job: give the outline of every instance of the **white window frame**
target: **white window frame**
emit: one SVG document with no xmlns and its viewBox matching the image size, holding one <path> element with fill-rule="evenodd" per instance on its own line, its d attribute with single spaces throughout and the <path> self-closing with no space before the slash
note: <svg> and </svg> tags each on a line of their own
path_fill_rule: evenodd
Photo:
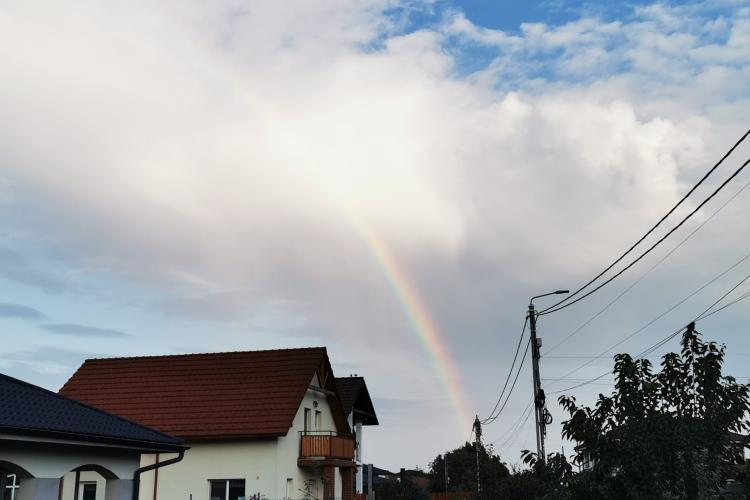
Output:
<svg viewBox="0 0 750 500">
<path fill-rule="evenodd" d="M 7 474 L 6 479 L 6 485 L 5 489 L 10 491 L 10 500 L 15 500 L 17 492 L 20 488 L 20 484 L 18 483 L 18 479 L 17 474 Z M 4 490 L 3 495 L 1 500 L 4 499 L 6 493 Z"/>
<path fill-rule="evenodd" d="M 247 481 L 243 478 L 234 478 L 232 479 L 212 479 L 208 481 L 209 495 L 209 500 L 211 500 L 211 489 L 212 483 L 216 483 L 225 482 L 225 500 L 229 500 L 229 481 L 243 481 L 245 484 L 245 495 L 241 498 L 247 498 Z"/>
</svg>

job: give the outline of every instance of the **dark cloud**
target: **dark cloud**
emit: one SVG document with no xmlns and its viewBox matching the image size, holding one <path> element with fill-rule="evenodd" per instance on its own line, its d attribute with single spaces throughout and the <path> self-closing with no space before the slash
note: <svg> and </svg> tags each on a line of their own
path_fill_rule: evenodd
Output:
<svg viewBox="0 0 750 500">
<path fill-rule="evenodd" d="M 42 319 L 46 317 L 43 313 L 35 309 L 22 305 L 10 303 L 0 303 L 0 318 L 14 318 L 32 320 Z"/>
<path fill-rule="evenodd" d="M 76 324 L 62 323 L 58 324 L 51 324 L 43 325 L 42 328 L 47 331 L 53 333 L 58 334 L 78 336 L 89 337 L 114 338 L 121 338 L 132 337 L 128 334 L 117 330 L 99 328 Z"/>
<path fill-rule="evenodd" d="M 0 276 L 12 281 L 37 288 L 52 294 L 59 293 L 65 290 L 66 286 L 64 282 L 55 277 L 41 271 L 31 264 L 27 259 L 13 251 L 5 247 L 0 247 Z"/>
</svg>

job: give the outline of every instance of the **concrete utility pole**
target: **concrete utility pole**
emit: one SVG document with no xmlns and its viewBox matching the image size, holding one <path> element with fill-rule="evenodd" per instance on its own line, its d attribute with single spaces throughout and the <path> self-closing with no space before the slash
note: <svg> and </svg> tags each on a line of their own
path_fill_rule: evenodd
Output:
<svg viewBox="0 0 750 500">
<path fill-rule="evenodd" d="M 537 450 L 537 457 L 544 462 L 546 457 L 544 442 L 544 437 L 546 430 L 544 423 L 544 416 L 542 412 L 545 408 L 545 404 L 544 397 L 539 398 L 542 393 L 539 371 L 539 364 L 541 340 L 537 338 L 536 325 L 536 313 L 533 303 L 529 303 L 529 308 L 528 315 L 530 327 L 532 358 L 533 393 L 535 413 L 535 426 Z"/>
<path fill-rule="evenodd" d="M 532 350 L 532 365 L 533 387 L 536 429 L 537 453 L 538 459 L 545 463 L 546 459 L 545 443 L 544 442 L 546 435 L 546 426 L 552 422 L 552 418 L 546 407 L 546 399 L 544 391 L 541 387 L 541 381 L 539 371 L 540 350 L 542 346 L 542 339 L 537 337 L 537 314 L 534 307 L 533 300 L 539 298 L 557 294 L 565 294 L 570 293 L 566 290 L 557 290 L 557 291 L 532 297 L 529 303 L 528 310 L 528 318 L 530 329 L 530 342 Z"/>
<path fill-rule="evenodd" d="M 474 422 L 475 434 L 476 462 L 476 471 L 477 493 L 476 500 L 482 500 L 482 494 L 480 478 L 480 452 L 481 438 L 482 432 L 481 423 L 477 415 Z"/>
</svg>

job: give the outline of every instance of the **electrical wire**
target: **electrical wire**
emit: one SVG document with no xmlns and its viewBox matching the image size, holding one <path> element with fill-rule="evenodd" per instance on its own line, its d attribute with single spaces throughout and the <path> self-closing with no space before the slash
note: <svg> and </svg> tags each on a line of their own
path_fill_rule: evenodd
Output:
<svg viewBox="0 0 750 500">
<path fill-rule="evenodd" d="M 492 445 L 496 445 L 501 441 L 505 441 L 507 438 L 515 433 L 517 428 L 521 423 L 524 418 L 524 416 L 530 409 L 533 404 L 534 399 L 532 397 L 522 411 L 520 412 L 518 417 L 515 421 L 509 428 L 508 432 L 505 433 L 502 437 L 495 439 L 491 442 Z"/>
<path fill-rule="evenodd" d="M 517 421 L 515 426 L 511 430 L 501 445 L 500 443 L 500 448 L 505 448 L 518 433 L 522 430 L 528 421 L 533 409 L 533 397 L 532 400 Z"/>
<path fill-rule="evenodd" d="M 582 369 L 592 364 L 598 359 L 600 359 L 621 345 L 645 330 L 652 325 L 721 278 L 750 258 L 750 252 L 741 258 L 729 267 L 717 275 L 686 296 L 639 328 L 597 355 L 574 369 L 559 377 L 561 379 L 567 378 Z M 696 320 L 700 319 L 702 315 L 709 311 L 719 302 L 750 277 L 749 274 L 745 279 L 721 297 L 699 316 Z"/>
<path fill-rule="evenodd" d="M 483 424 L 489 423 L 490 419 L 493 419 L 494 414 L 501 402 L 513 372 L 518 356 L 523 339 L 529 319 L 527 315 L 522 328 L 521 334 L 518 341 L 512 364 L 510 368 L 503 387 L 495 405 L 490 413 L 490 416 L 482 421 Z"/>
<path fill-rule="evenodd" d="M 660 226 L 663 222 L 697 190 L 713 173 L 736 149 L 750 134 L 750 128 L 741 137 L 721 158 L 677 203 L 653 226 L 635 243 L 619 257 L 596 276 L 587 283 L 571 294 L 546 309 L 542 313 L 557 307 L 567 302 L 584 290 L 605 274 L 621 261 Z"/>
<path fill-rule="evenodd" d="M 586 298 L 611 282 L 632 267 L 670 236 L 705 205 L 742 171 L 750 162 L 749 158 L 729 177 L 715 190 L 673 228 L 629 264 L 605 281 L 582 296 L 555 309 L 547 308 L 538 315 L 549 314 L 568 307 Z"/>
<path fill-rule="evenodd" d="M 552 352 L 565 343 L 582 330 L 598 317 L 605 312 L 638 284 L 655 269 L 671 256 L 671 255 L 707 224 L 727 206 L 733 201 L 750 186 L 750 181 L 745 184 L 723 204 L 691 232 L 637 279 L 618 295 L 595 314 L 563 338 L 549 349 L 544 357 L 548 357 L 548 354 Z"/>
<path fill-rule="evenodd" d="M 492 419 L 488 419 L 486 423 L 489 424 L 495 421 L 502 413 L 506 406 L 515 387 L 517 382 L 525 360 L 527 356 L 530 344 L 531 344 L 531 339 L 530 336 L 527 343 L 517 371 L 514 379 L 510 389 L 506 397 L 505 401 L 500 408 L 497 413 Z"/>
<path fill-rule="evenodd" d="M 724 294 L 716 301 L 705 311 L 694 320 L 696 322 L 701 320 L 708 316 L 709 311 L 735 290 L 745 283 L 750 277 L 750 273 L 728 291 Z"/>
<path fill-rule="evenodd" d="M 746 292 L 746 293 L 734 300 L 707 315 L 703 316 L 702 320 L 707 318 L 737 303 L 750 297 L 750 292 Z"/>
<path fill-rule="evenodd" d="M 714 307 L 735 290 L 750 279 L 750 273 L 744 277 L 744 278 L 697 316 L 693 321 L 695 323 L 715 314 L 726 308 L 750 297 L 749 291 L 718 309 L 711 311 Z M 684 326 L 659 341 L 637 355 L 635 359 L 642 359 L 648 356 L 677 336 L 686 330 L 688 326 Z M 603 378 L 611 373 L 608 371 L 596 377 L 570 387 L 560 390 L 547 393 L 551 395 L 557 394 L 573 390 L 590 384 Z M 565 376 L 560 379 L 567 377 Z"/>
</svg>

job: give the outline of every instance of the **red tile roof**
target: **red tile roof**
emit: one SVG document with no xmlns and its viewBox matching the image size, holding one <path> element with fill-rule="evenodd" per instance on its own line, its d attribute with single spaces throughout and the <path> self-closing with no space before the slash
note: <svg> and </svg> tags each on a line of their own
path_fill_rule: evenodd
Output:
<svg viewBox="0 0 750 500">
<path fill-rule="evenodd" d="M 254 438 L 286 435 L 313 376 L 318 372 L 324 387 L 331 394 L 328 398 L 340 431 L 346 429 L 346 423 L 325 347 L 295 349 L 87 360 L 62 388 L 60 394 L 169 434 L 188 440 Z"/>
</svg>

